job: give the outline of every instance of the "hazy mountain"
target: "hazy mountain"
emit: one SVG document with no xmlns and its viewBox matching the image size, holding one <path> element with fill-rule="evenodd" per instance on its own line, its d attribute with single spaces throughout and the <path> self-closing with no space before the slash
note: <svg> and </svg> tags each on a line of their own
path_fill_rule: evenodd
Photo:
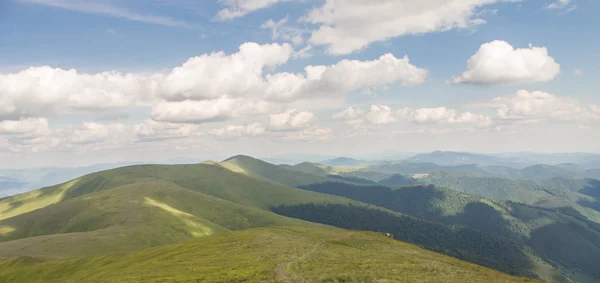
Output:
<svg viewBox="0 0 600 283">
<path fill-rule="evenodd" d="M 365 164 L 367 164 L 370 162 L 363 160 L 359 160 L 351 158 L 343 157 L 339 157 L 331 159 L 330 159 L 319 162 L 319 163 L 330 166 L 348 166 L 352 167 L 353 166 L 357 166 Z"/>
<path fill-rule="evenodd" d="M 514 162 L 490 155 L 478 154 L 463 152 L 436 151 L 429 153 L 424 153 L 416 155 L 406 159 L 405 161 L 421 163 L 432 163 L 444 166 L 451 166 L 473 164 L 484 166 L 494 165 L 520 168 L 526 166 L 528 163 L 522 163 Z"/>
</svg>

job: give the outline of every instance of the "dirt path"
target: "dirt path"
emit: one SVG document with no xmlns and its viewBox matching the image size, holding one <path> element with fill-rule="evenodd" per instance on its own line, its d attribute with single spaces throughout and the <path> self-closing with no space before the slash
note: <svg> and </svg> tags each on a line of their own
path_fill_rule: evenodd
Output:
<svg viewBox="0 0 600 283">
<path fill-rule="evenodd" d="M 277 277 L 285 282 L 290 283 L 300 283 L 300 280 L 294 279 L 286 272 L 292 265 L 300 262 L 306 259 L 317 252 L 319 248 L 324 244 L 322 242 L 315 245 L 309 251 L 298 257 L 292 261 L 278 264 L 276 268 L 275 267 L 275 272 Z"/>
</svg>

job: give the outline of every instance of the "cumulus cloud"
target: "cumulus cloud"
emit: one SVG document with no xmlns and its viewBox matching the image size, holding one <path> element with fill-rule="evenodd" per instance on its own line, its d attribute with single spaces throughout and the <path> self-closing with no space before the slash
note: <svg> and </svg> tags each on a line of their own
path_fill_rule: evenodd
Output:
<svg viewBox="0 0 600 283">
<path fill-rule="evenodd" d="M 10 140 L 10 146 L 9 150 L 17 152 L 29 151 L 34 152 L 38 152 L 51 149 L 56 150 L 63 150 L 67 149 L 76 150 L 92 150 L 121 147 L 131 141 L 131 132 L 128 126 L 118 123 L 103 124 L 87 122 L 80 125 L 70 125 L 66 127 L 57 129 L 48 129 L 43 126 L 44 130 L 36 132 L 35 134 L 24 135 Z"/>
<path fill-rule="evenodd" d="M 300 98 L 341 94 L 355 89 L 386 85 L 398 82 L 405 86 L 421 84 L 427 79 L 428 72 L 411 64 L 408 57 L 398 58 L 391 54 L 386 54 L 375 60 L 369 61 L 343 60 L 334 65 L 328 66 L 307 66 L 304 74 L 280 73 L 267 75 L 268 88 L 266 92 L 267 99 L 288 101 Z"/>
<path fill-rule="evenodd" d="M 47 119 L 43 118 L 25 118 L 27 119 L 14 120 L 10 120 L 0 121 L 0 135 L 40 135 L 46 133 L 48 130 L 48 123 Z"/>
<path fill-rule="evenodd" d="M 261 123 L 254 123 L 247 125 L 230 125 L 223 128 L 210 130 L 209 134 L 219 137 L 227 138 L 228 137 L 256 136 L 263 135 L 266 131 L 266 126 Z"/>
<path fill-rule="evenodd" d="M 483 106 L 494 110 L 500 119 L 509 120 L 519 120 L 533 122 L 547 120 L 553 120 L 572 121 L 585 124 L 599 122 L 598 105 L 586 105 L 575 99 L 568 97 L 559 96 L 541 91 L 534 91 L 520 90 L 513 94 L 497 97 L 487 102 L 474 104 L 476 106 Z"/>
<path fill-rule="evenodd" d="M 164 122 L 159 122 L 149 119 L 141 123 L 133 126 L 133 132 L 136 140 L 144 142 L 151 142 L 195 136 L 199 134 L 197 125 L 189 124 L 179 124 Z"/>
<path fill-rule="evenodd" d="M 302 31 L 296 28 L 291 28 L 286 26 L 288 21 L 288 17 L 286 17 L 276 22 L 271 19 L 261 25 L 261 28 L 266 29 L 271 29 L 272 35 L 272 40 L 277 40 L 281 39 L 282 40 L 291 42 L 295 45 L 299 45 L 304 42 L 304 38 L 302 36 Z"/>
<path fill-rule="evenodd" d="M 51 114 L 73 110 L 100 110 L 118 107 L 124 107 L 149 100 L 156 95 L 161 75 L 143 76 L 113 72 L 105 72 L 94 74 L 81 73 L 74 69 L 67 70 L 43 66 L 29 68 L 14 74 L 0 74 L 0 118 L 12 118 L 24 116 L 35 116 Z"/>
<path fill-rule="evenodd" d="M 200 123 L 221 121 L 248 115 L 265 114 L 279 107 L 264 101 L 255 101 L 222 97 L 217 99 L 197 101 L 189 100 L 173 102 L 165 101 L 160 102 L 153 106 L 151 112 L 151 117 L 156 121 L 178 123 Z"/>
<path fill-rule="evenodd" d="M 548 53 L 546 47 L 535 47 L 531 45 L 527 48 L 516 49 L 507 42 L 497 40 L 492 42 L 483 44 L 480 48 L 467 62 L 467 70 L 460 75 L 453 78 L 450 82 L 456 84 L 503 84 L 526 83 L 544 82 L 552 80 L 560 73 L 560 66 Z"/>
<path fill-rule="evenodd" d="M 573 70 L 573 73 L 577 76 L 583 76 L 584 74 L 584 73 L 581 69 L 577 69 L 577 68 Z"/>
<path fill-rule="evenodd" d="M 220 0 L 219 2 L 223 4 L 225 7 L 224 9 L 220 10 L 216 17 L 217 19 L 222 21 L 229 20 L 246 15 L 257 10 L 266 8 L 275 4 L 279 2 L 289 1 L 291 0 Z"/>
<path fill-rule="evenodd" d="M 313 113 L 305 111 L 299 111 L 295 109 L 291 109 L 281 113 L 269 115 L 269 129 L 276 131 L 285 131 L 296 130 L 306 128 L 311 125 L 311 123 L 315 121 L 315 117 Z"/>
<path fill-rule="evenodd" d="M 377 1 L 367 0 L 355 0 L 351 1 L 339 0 L 326 0 L 322 6 L 315 8 L 306 15 L 302 20 L 314 24 L 319 25 L 319 29 L 313 31 L 309 42 L 316 45 L 326 45 L 328 53 L 339 55 L 353 52 L 364 48 L 373 42 L 382 41 L 405 35 L 447 31 L 455 29 L 468 29 L 486 23 L 478 12 L 481 7 L 501 2 L 516 2 L 520 0 L 466 0 L 462 1 L 446 0 L 381 0 Z"/>
<path fill-rule="evenodd" d="M 405 116 L 412 122 L 424 124 L 425 123 L 454 124 L 467 124 L 482 127 L 492 126 L 493 122 L 491 117 L 470 112 L 462 112 L 444 107 L 439 107 L 435 108 L 423 108 L 412 110 L 408 109 L 404 110 Z"/>
<path fill-rule="evenodd" d="M 469 112 L 460 112 L 460 111 L 443 107 L 431 108 L 421 108 L 417 109 L 405 108 L 394 111 L 388 106 L 382 105 L 371 105 L 369 109 L 365 110 L 354 107 L 349 107 L 343 111 L 332 116 L 334 120 L 342 121 L 346 124 L 358 128 L 362 128 L 368 125 L 379 125 L 390 124 L 399 121 L 406 121 L 417 124 L 461 124 L 479 127 L 484 127 L 491 126 L 493 122 L 491 117 L 486 116 Z"/>
<path fill-rule="evenodd" d="M 278 139 L 283 140 L 289 140 L 294 141 L 292 140 L 314 141 L 321 141 L 331 139 L 333 136 L 333 130 L 329 128 L 322 128 L 315 126 L 313 126 L 306 129 L 299 131 L 291 132 L 279 137 Z"/>
<path fill-rule="evenodd" d="M 230 119 L 253 113 L 274 113 L 287 104 L 316 99 L 329 100 L 339 100 L 349 91 L 400 83 L 406 86 L 423 83 L 427 77 L 427 71 L 410 64 L 408 57 L 398 58 L 391 54 L 386 54 L 373 61 L 343 60 L 331 66 L 307 66 L 304 73 L 266 72 L 286 62 L 295 54 L 290 44 L 269 44 L 243 43 L 236 53 L 215 52 L 191 58 L 181 65 L 164 74 L 140 75 L 112 71 L 93 74 L 81 73 L 73 69 L 67 70 L 48 67 L 33 67 L 16 73 L 0 74 L 0 120 L 16 120 L 21 118 L 68 114 L 78 111 L 96 111 L 135 106 L 153 106 L 151 118 L 164 122 L 193 123 Z M 309 51 L 301 49 L 300 53 Z"/>
<path fill-rule="evenodd" d="M 181 100 L 188 99 L 197 100 L 212 99 L 224 96 L 231 97 L 239 97 L 259 93 L 264 89 L 263 70 L 267 67 L 275 67 L 288 61 L 293 50 L 290 44 L 271 44 L 261 45 L 254 43 L 244 43 L 239 47 L 239 52 L 228 55 L 222 51 L 191 58 L 181 66 L 175 68 L 166 76 L 162 85 L 162 94 L 168 100 Z"/>
</svg>

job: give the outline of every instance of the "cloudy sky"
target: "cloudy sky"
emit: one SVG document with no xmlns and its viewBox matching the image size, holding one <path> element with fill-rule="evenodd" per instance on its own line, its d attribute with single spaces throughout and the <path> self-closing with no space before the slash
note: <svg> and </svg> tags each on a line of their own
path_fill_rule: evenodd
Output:
<svg viewBox="0 0 600 283">
<path fill-rule="evenodd" d="M 600 152 L 600 67 L 600 37 L 596 36 L 600 22 L 595 14 L 600 8 L 600 1 L 590 0 L 224 0 L 0 0 L 0 167 L 70 166 L 119 161 L 162 161 L 174 158 L 215 158 L 242 153 L 260 157 L 304 153 L 335 155 L 356 155 L 388 151 L 409 152 L 448 150 L 480 152 Z"/>
</svg>

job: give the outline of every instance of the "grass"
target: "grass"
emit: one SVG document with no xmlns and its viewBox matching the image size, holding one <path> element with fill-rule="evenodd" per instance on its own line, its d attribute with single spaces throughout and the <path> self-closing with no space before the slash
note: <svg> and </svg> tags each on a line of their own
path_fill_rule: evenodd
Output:
<svg viewBox="0 0 600 283">
<path fill-rule="evenodd" d="M 273 227 L 238 231 L 199 239 L 193 241 L 129 253 L 64 260 L 43 261 L 25 257 L 0 262 L 0 282 L 6 282 L 408 282 L 540 282 L 535 280 L 512 277 L 498 272 L 390 239 L 375 233 L 349 231 L 327 228 Z"/>
<path fill-rule="evenodd" d="M 105 254 L 109 252 L 134 250 L 174 243 L 200 237 L 231 231 L 256 227 L 294 225 L 292 226 L 318 225 L 285 217 L 258 208 L 240 204 L 188 189 L 167 181 L 150 180 L 88 194 L 51 205 L 41 209 L 0 221 L 0 254 L 3 258 L 18 256 L 32 256 L 44 258 L 60 258 L 77 256 Z"/>
</svg>

